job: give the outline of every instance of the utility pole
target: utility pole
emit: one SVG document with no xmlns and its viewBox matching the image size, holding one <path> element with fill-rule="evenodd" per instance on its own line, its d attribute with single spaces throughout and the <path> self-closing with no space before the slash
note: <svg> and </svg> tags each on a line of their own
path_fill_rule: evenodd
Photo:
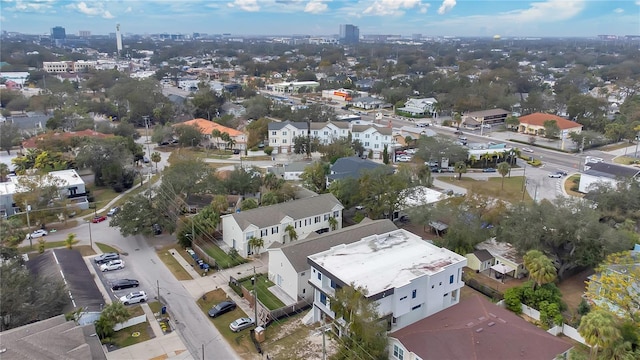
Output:
<svg viewBox="0 0 640 360">
<path fill-rule="evenodd" d="M 258 325 L 258 315 L 257 306 L 258 298 L 257 287 L 258 279 L 257 281 L 255 266 L 253 267 L 254 291 L 254 297 L 255 295 L 254 304 L 254 308 L 255 324 L 256 328 Z"/>
<path fill-rule="evenodd" d="M 149 132 L 149 115 L 144 115 L 143 118 L 145 122 L 146 143 L 147 147 L 147 152 L 146 154 L 150 161 L 151 154 L 150 151 L 150 144 L 148 130 Z M 147 173 L 148 179 L 148 189 L 149 203 L 151 203 L 151 185 L 149 173 Z"/>
<path fill-rule="evenodd" d="M 28 226 L 28 236 L 30 243 L 30 249 L 32 250 L 33 248 L 31 231 L 29 214 L 31 207 L 25 202 L 26 213 Z"/>
<path fill-rule="evenodd" d="M 202 360 L 205 360 L 205 357 L 204 344 L 202 344 Z"/>
<path fill-rule="evenodd" d="M 91 248 L 93 248 L 92 235 L 91 225 L 91 221 L 89 221 L 89 232 L 90 244 Z"/>
<path fill-rule="evenodd" d="M 157 280 L 157 300 L 160 301 L 160 293 L 159 280 Z"/>
</svg>

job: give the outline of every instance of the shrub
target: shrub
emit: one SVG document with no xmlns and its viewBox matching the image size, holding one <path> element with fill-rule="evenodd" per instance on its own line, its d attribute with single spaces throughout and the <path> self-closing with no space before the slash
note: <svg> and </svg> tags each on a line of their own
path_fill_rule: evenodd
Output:
<svg viewBox="0 0 640 360">
<path fill-rule="evenodd" d="M 274 149 L 272 148 L 274 147 L 268 146 L 264 148 L 264 153 L 270 156 L 271 156 L 272 153 Z"/>
<path fill-rule="evenodd" d="M 40 254 L 44 253 L 44 252 L 46 248 L 46 240 L 42 238 L 41 237 L 38 241 L 38 251 Z"/>
<path fill-rule="evenodd" d="M 361 213 L 360 212 L 356 213 L 353 219 L 354 222 L 359 223 L 363 220 L 365 216 Z"/>
<path fill-rule="evenodd" d="M 504 293 L 504 298 L 505 304 L 507 309 L 519 315 L 522 311 L 521 303 L 522 293 L 522 289 L 519 287 L 508 288 Z"/>
<path fill-rule="evenodd" d="M 450 120 L 444 120 L 442 123 L 443 126 L 450 127 L 452 125 L 452 121 Z"/>
<path fill-rule="evenodd" d="M 591 309 L 589 303 L 584 299 L 583 298 L 578 306 L 577 311 L 579 315 L 583 316 L 589 313 Z"/>
</svg>

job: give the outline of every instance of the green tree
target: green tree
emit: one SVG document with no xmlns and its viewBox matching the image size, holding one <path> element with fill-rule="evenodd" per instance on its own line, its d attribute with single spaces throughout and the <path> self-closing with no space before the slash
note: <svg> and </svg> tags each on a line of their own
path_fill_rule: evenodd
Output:
<svg viewBox="0 0 640 360">
<path fill-rule="evenodd" d="M 554 281 L 557 276 L 555 267 L 549 258 L 544 255 L 543 253 L 537 250 L 529 250 L 523 257 L 525 267 L 529 273 L 529 277 L 535 281 L 534 287 L 549 283 Z"/>
<path fill-rule="evenodd" d="M 173 137 L 174 132 L 174 128 L 170 125 L 156 125 L 153 130 L 151 138 L 151 141 L 160 144 L 164 142 L 170 141 Z"/>
<path fill-rule="evenodd" d="M 507 162 L 503 162 L 499 164 L 498 163 L 497 170 L 499 174 L 500 174 L 502 178 L 501 184 L 501 188 L 503 191 L 504 187 L 504 179 L 506 175 L 510 173 L 511 167 Z"/>
<path fill-rule="evenodd" d="M 224 97 L 218 95 L 204 82 L 198 83 L 198 89 L 191 100 L 191 102 L 195 108 L 194 118 L 204 118 L 211 121 L 214 118 L 219 116 L 221 107 L 224 103 Z"/>
<path fill-rule="evenodd" d="M 332 231 L 335 231 L 337 229 L 338 223 L 337 219 L 334 217 L 329 217 L 329 219 L 328 221 Z"/>
<path fill-rule="evenodd" d="M 42 173 L 33 175 L 20 177 L 17 182 L 16 188 L 16 192 L 13 197 L 14 202 L 25 212 L 29 206 L 30 210 L 30 217 L 31 225 L 37 224 L 44 225 L 53 219 L 57 219 L 57 214 L 66 212 L 66 198 L 61 196 L 60 189 L 63 185 L 63 181 L 60 179 L 51 175 Z"/>
<path fill-rule="evenodd" d="M 229 208 L 229 201 L 228 201 L 226 196 L 224 195 L 214 195 L 214 196 L 210 205 L 211 205 L 212 209 L 219 214 L 226 214 Z"/>
<path fill-rule="evenodd" d="M 388 165 L 390 161 L 390 158 L 388 150 L 388 146 L 386 145 L 385 145 L 383 151 L 382 158 L 383 156 L 383 163 L 386 165 Z"/>
<path fill-rule="evenodd" d="M 249 245 L 251 249 L 253 249 L 256 254 L 260 254 L 260 249 L 265 246 L 264 245 L 264 240 L 262 237 L 258 237 L 252 236 L 248 241 L 248 245 Z"/>
<path fill-rule="evenodd" d="M 65 245 L 67 249 L 72 249 L 72 247 L 74 243 L 76 240 L 76 234 L 72 233 L 69 233 L 65 240 Z"/>
<path fill-rule="evenodd" d="M 203 138 L 203 136 L 199 127 L 190 125 L 179 125 L 174 128 L 175 133 L 178 137 L 178 141 L 181 146 L 196 146 L 200 144 Z"/>
<path fill-rule="evenodd" d="M 303 186 L 312 191 L 318 193 L 322 193 L 326 192 L 326 177 L 329 173 L 329 164 L 321 162 L 316 162 L 304 168 L 300 178 L 303 182 Z"/>
<path fill-rule="evenodd" d="M 156 151 L 157 152 L 153 152 L 150 157 L 150 160 L 155 163 L 156 171 L 157 173 L 158 167 L 158 162 L 162 161 L 161 160 L 161 155 L 160 153 Z"/>
<path fill-rule="evenodd" d="M 11 150 L 16 143 L 20 140 L 21 136 L 19 127 L 8 121 L 6 121 L 0 124 L 0 149 L 6 151 L 8 155 L 11 155 Z"/>
<path fill-rule="evenodd" d="M 601 349 L 605 349 L 612 345 L 620 336 L 620 332 L 616 326 L 616 320 L 612 314 L 603 310 L 597 309 L 582 317 L 578 330 L 580 334 L 591 347 L 590 359 L 596 359 L 598 353 Z"/>
<path fill-rule="evenodd" d="M 142 193 L 133 196 L 125 203 L 121 206 L 121 210 L 113 216 L 109 224 L 110 227 L 118 227 L 121 235 L 124 236 L 136 235 L 153 236 L 153 231 L 152 226 L 156 223 L 163 225 L 163 230 L 175 225 L 175 221 L 172 225 L 164 215 L 164 209 L 160 209 L 154 206 L 147 196 L 147 194 Z"/>
<path fill-rule="evenodd" d="M 456 174 L 457 172 L 458 174 L 458 179 L 459 181 L 462 177 L 462 174 L 467 172 L 467 168 L 466 164 L 462 161 L 457 161 L 454 166 Z"/>
<path fill-rule="evenodd" d="M 298 236 L 294 226 L 290 224 L 285 227 L 285 232 L 287 232 L 290 241 L 294 241 L 298 239 Z"/>
<path fill-rule="evenodd" d="M 557 138 L 560 132 L 560 129 L 556 121 L 557 120 L 547 120 L 543 122 L 544 130 L 544 134 L 545 138 L 550 139 L 552 139 Z"/>
<path fill-rule="evenodd" d="M 386 167 L 379 167 L 372 170 L 362 172 L 359 181 L 358 180 L 361 203 L 367 210 L 368 216 L 373 219 L 388 218 L 392 218 L 397 209 L 402 208 L 408 198 L 411 198 L 413 189 L 408 189 L 411 184 L 410 174 L 404 171 L 391 174 L 390 168 Z"/>
<path fill-rule="evenodd" d="M 242 211 L 244 211 L 256 208 L 258 207 L 258 204 L 255 199 L 251 198 L 244 199 L 241 203 L 240 207 Z"/>
<path fill-rule="evenodd" d="M 119 300 L 105 306 L 102 310 L 100 317 L 96 323 L 96 332 L 101 339 L 110 338 L 114 333 L 113 328 L 116 324 L 124 322 L 130 318 L 130 314 L 127 308 Z"/>
<path fill-rule="evenodd" d="M 10 171 L 9 166 L 5 163 L 0 163 L 0 182 L 6 182 L 10 173 Z"/>
<path fill-rule="evenodd" d="M 268 192 L 267 192 L 262 195 L 261 204 L 263 206 L 273 205 L 278 203 L 278 197 L 276 193 L 277 192 L 270 191 Z"/>
<path fill-rule="evenodd" d="M 0 221 L 0 245 L 3 247 L 12 247 L 16 246 L 22 242 L 27 236 L 27 232 L 22 221 L 19 217 L 10 217 Z"/>
<path fill-rule="evenodd" d="M 334 296 L 330 302 L 331 310 L 335 312 L 335 317 L 344 319 L 346 323 L 345 328 L 345 336 L 342 337 L 337 352 L 330 358 L 333 360 L 344 360 L 357 358 L 382 360 L 388 358 L 386 331 L 386 324 L 379 317 L 376 307 L 376 303 L 367 299 L 367 290 L 363 288 L 356 288 L 352 285 L 337 289 Z"/>
<path fill-rule="evenodd" d="M 518 117 L 511 115 L 505 119 L 505 125 L 506 125 L 508 129 L 517 129 L 517 128 L 520 124 Z"/>
<path fill-rule="evenodd" d="M 222 184 L 228 194 L 239 194 L 243 195 L 252 193 L 256 193 L 260 190 L 261 182 L 261 174 L 256 168 L 247 169 L 239 167 L 236 167 L 228 176 L 226 180 Z"/>
</svg>

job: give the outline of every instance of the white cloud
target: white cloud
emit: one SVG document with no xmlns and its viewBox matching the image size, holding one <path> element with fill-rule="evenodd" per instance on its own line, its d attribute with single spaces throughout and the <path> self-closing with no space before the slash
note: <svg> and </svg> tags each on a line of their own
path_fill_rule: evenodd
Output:
<svg viewBox="0 0 640 360">
<path fill-rule="evenodd" d="M 126 8 L 125 13 L 131 13 L 132 11 L 132 6 L 131 8 L 130 6 Z"/>
<path fill-rule="evenodd" d="M 639 6 L 640 6 L 640 0 L 639 0 L 634 3 Z"/>
<path fill-rule="evenodd" d="M 457 3 L 456 0 L 443 0 L 442 4 L 441 5 L 438 9 L 438 14 L 442 15 L 450 11 L 455 7 Z"/>
<path fill-rule="evenodd" d="M 313 13 L 315 14 L 324 12 L 328 9 L 328 5 L 322 0 L 311 0 L 310 2 L 306 4 L 304 11 L 304 12 Z"/>
<path fill-rule="evenodd" d="M 108 19 L 112 19 L 115 17 L 108 11 L 104 11 L 104 13 L 102 15 L 103 18 Z"/>
<path fill-rule="evenodd" d="M 51 9 L 53 2 L 50 0 L 25 1 L 21 0 L 17 0 L 15 3 L 15 10 L 26 12 L 39 12 Z"/>
<path fill-rule="evenodd" d="M 229 7 L 237 7 L 245 11 L 252 12 L 256 12 L 260 10 L 260 6 L 258 4 L 257 0 L 235 0 L 231 3 L 227 3 Z"/>
<path fill-rule="evenodd" d="M 506 17 L 513 21 L 518 23 L 523 22 L 545 22 L 570 19 L 581 12 L 586 5 L 584 0 L 549 0 L 544 2 L 538 2 L 530 3 L 530 8 L 503 13 L 502 16 Z"/>
<path fill-rule="evenodd" d="M 104 9 L 104 3 L 97 3 L 93 2 L 89 6 L 86 2 L 82 1 L 76 4 L 72 3 L 66 6 L 67 8 L 75 10 L 85 15 L 92 16 L 99 16 L 106 19 L 111 19 L 115 17 L 108 11 Z M 91 5 L 96 5 L 92 7 Z"/>
<path fill-rule="evenodd" d="M 621 8 L 617 8 L 613 10 L 614 13 L 619 14 L 623 13 L 624 11 L 625 10 Z"/>
<path fill-rule="evenodd" d="M 423 0 L 377 0 L 364 10 L 363 14 L 370 15 L 386 16 L 393 15 L 401 15 L 405 13 L 405 10 L 416 9 L 421 13 L 426 13 L 430 4 L 421 2 Z"/>
</svg>

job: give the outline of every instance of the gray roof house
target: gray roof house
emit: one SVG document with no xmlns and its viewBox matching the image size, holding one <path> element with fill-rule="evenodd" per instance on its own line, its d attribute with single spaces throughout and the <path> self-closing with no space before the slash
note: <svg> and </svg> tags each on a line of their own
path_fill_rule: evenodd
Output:
<svg viewBox="0 0 640 360">
<path fill-rule="evenodd" d="M 268 276 L 289 298 L 280 300 L 291 303 L 304 299 L 312 300 L 313 292 L 312 287 L 308 282 L 310 274 L 310 266 L 307 261 L 308 256 L 328 250 L 332 247 L 341 244 L 348 244 L 358 241 L 367 236 L 386 233 L 398 229 L 389 219 L 373 220 L 366 218 L 358 224 L 324 234 L 317 234 L 313 233 L 303 240 L 295 241 L 284 245 L 274 244 L 269 250 Z"/>
<path fill-rule="evenodd" d="M 343 205 L 330 193 L 305 198 L 221 216 L 222 223 L 223 241 L 229 247 L 237 250 L 239 254 L 245 257 L 256 252 L 262 252 L 276 242 L 284 244 L 293 240 L 286 229 L 290 224 L 295 231 L 297 239 L 303 239 L 313 232 L 328 232 L 342 228 L 342 215 Z M 253 238 L 262 238 L 264 245 L 260 248 L 251 248 L 249 239 Z M 335 227 L 331 226 L 332 218 L 335 219 Z"/>
<path fill-rule="evenodd" d="M 369 171 L 381 167 L 387 166 L 367 159 L 363 159 L 355 156 L 353 157 L 347 157 L 338 159 L 330 168 L 330 173 L 327 177 L 327 186 L 335 180 L 347 178 L 359 178 L 364 171 Z M 392 174 L 393 168 L 389 167 L 389 172 Z"/>
<path fill-rule="evenodd" d="M 584 193 L 588 193 L 592 188 L 598 184 L 606 184 L 615 187 L 620 179 L 625 179 L 634 178 L 640 181 L 640 168 L 620 165 L 602 162 L 587 162 L 584 167 L 584 171 L 581 176 L 578 191 Z"/>
</svg>

